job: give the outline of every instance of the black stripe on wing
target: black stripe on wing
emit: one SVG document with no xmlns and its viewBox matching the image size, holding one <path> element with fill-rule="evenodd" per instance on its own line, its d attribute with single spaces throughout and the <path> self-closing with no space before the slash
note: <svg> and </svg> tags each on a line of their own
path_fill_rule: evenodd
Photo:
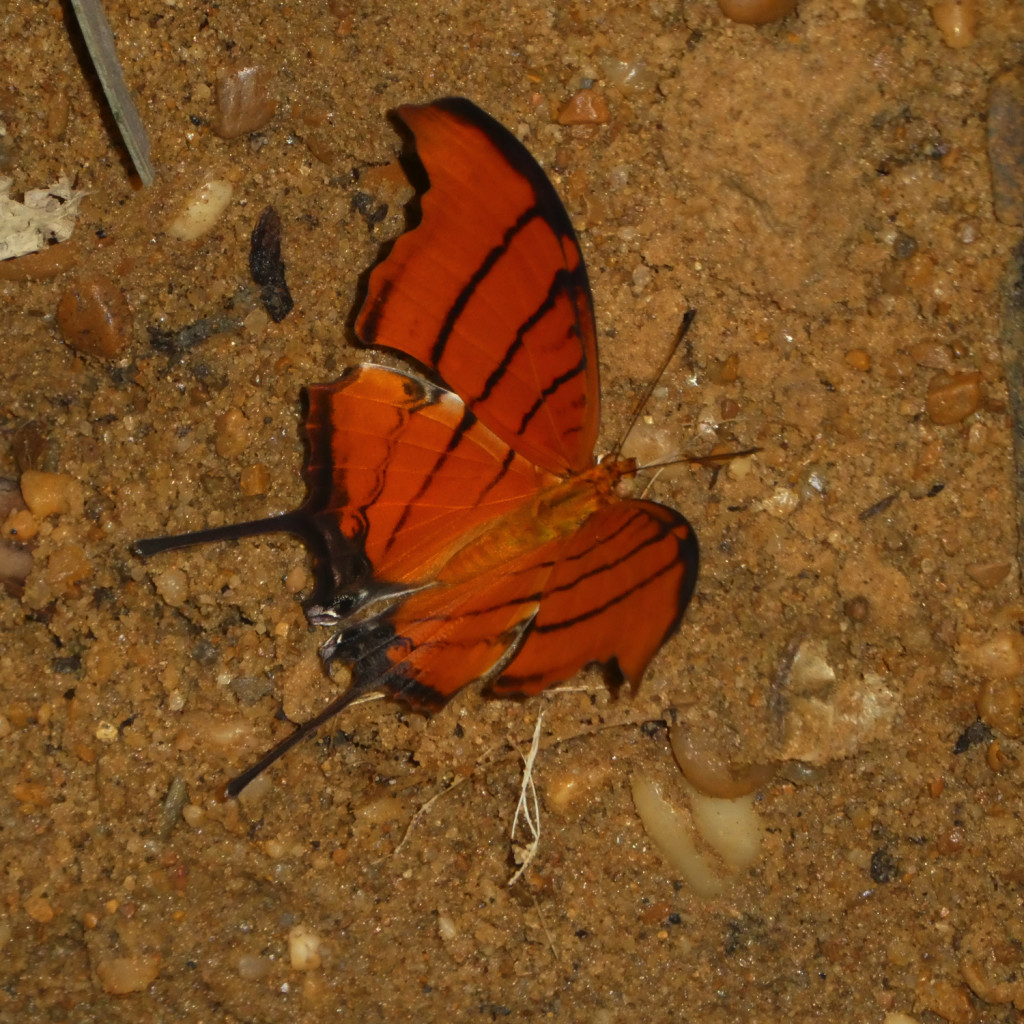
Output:
<svg viewBox="0 0 1024 1024">
<path fill-rule="evenodd" d="M 500 153 L 507 164 L 528 181 L 536 199 L 535 207 L 541 212 L 545 220 L 559 237 L 569 239 L 578 250 L 577 236 L 562 202 L 545 172 L 521 142 L 505 127 L 470 101 L 461 97 L 448 97 L 434 101 L 432 106 L 445 110 L 462 121 L 479 129 Z M 590 302 L 590 294 L 588 286 L 584 297 Z"/>
<path fill-rule="evenodd" d="M 574 617 L 551 623 L 539 623 L 534 627 L 538 633 L 554 633 L 589 620 L 628 600 L 668 572 L 682 568 L 678 613 L 665 634 L 671 633 L 679 623 L 695 588 L 699 555 L 695 534 L 683 516 L 666 506 L 639 504 L 630 517 L 614 536 L 637 524 L 641 518 L 659 527 L 655 532 L 642 538 L 627 552 L 595 569 L 582 572 L 569 581 L 549 590 L 548 594 L 571 591 L 588 579 L 594 580 L 592 587 L 594 595 L 603 595 L 604 591 L 598 581 L 600 576 L 616 569 L 629 562 L 644 549 L 660 543 L 675 534 L 676 545 L 655 570 L 636 579 L 629 588 L 617 591 Z M 571 560 L 580 560 L 592 552 L 582 552 Z M 657 508 L 662 515 L 654 516 L 647 508 Z"/>
<path fill-rule="evenodd" d="M 430 492 L 437 482 L 438 474 L 442 474 L 448 461 L 457 454 L 474 430 L 485 430 L 471 410 L 463 405 L 463 411 L 459 422 L 443 450 L 437 453 L 433 466 L 424 473 L 424 478 L 416 492 L 405 504 L 394 530 L 385 545 L 385 551 L 390 551 L 393 544 L 400 540 L 402 531 L 420 504 L 430 500 Z M 476 507 L 485 503 L 489 494 L 502 482 L 511 470 L 516 458 L 516 452 L 509 448 L 500 462 L 495 463 L 493 472 L 489 476 L 482 474 L 472 481 L 477 490 L 473 494 L 466 491 L 458 495 L 458 507 Z M 460 399 L 452 393 L 439 391 L 433 401 L 438 402 L 443 396 L 462 404 Z M 386 463 L 382 472 L 388 471 Z M 369 509 L 369 504 L 363 510 Z"/>
<path fill-rule="evenodd" d="M 430 353 L 431 364 L 441 370 L 440 364 L 457 322 L 481 285 L 485 283 L 494 267 L 510 250 L 512 245 L 519 233 L 533 221 L 543 215 L 536 205 L 525 210 L 513 225 L 506 229 L 502 241 L 490 250 L 470 277 L 449 309 L 439 331 Z"/>
<path fill-rule="evenodd" d="M 400 541 L 402 532 L 410 516 L 422 501 L 425 495 L 435 483 L 436 474 L 442 471 L 445 464 L 453 453 L 457 451 L 467 434 L 477 421 L 469 409 L 464 408 L 463 414 L 444 450 L 438 453 L 432 467 L 425 472 L 421 484 L 410 500 L 406 502 L 395 527 L 385 546 L 385 551 L 390 551 L 394 543 Z M 385 464 L 381 473 L 386 473 L 388 464 Z"/>
</svg>

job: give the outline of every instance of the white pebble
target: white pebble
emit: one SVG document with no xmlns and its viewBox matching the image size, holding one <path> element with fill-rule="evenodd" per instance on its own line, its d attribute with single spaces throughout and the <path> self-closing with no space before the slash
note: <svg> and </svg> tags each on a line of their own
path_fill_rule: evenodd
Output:
<svg viewBox="0 0 1024 1024">
<path fill-rule="evenodd" d="M 695 824 L 700 835 L 732 871 L 741 871 L 751 866 L 759 857 L 763 836 L 760 820 L 754 808 L 754 796 L 750 795 L 733 799 L 722 799 L 703 795 L 695 789 L 690 789 L 690 804 Z"/>
<path fill-rule="evenodd" d="M 837 675 L 829 662 L 827 648 L 824 643 L 808 640 L 800 643 L 792 662 L 789 674 L 789 684 L 793 690 L 801 694 L 806 694 L 823 690 L 835 683 Z"/>
<path fill-rule="evenodd" d="M 118 737 L 118 730 L 117 726 L 109 722 L 101 722 L 97 727 L 94 734 L 96 739 L 105 744 L 110 744 L 116 741 Z"/>
<path fill-rule="evenodd" d="M 630 784 L 635 805 L 645 830 L 658 850 L 669 864 L 701 898 L 711 898 L 723 890 L 723 880 L 715 871 L 710 861 L 699 852 L 695 844 L 693 828 L 681 812 L 666 800 L 656 782 L 643 776 L 634 776 Z"/>
<path fill-rule="evenodd" d="M 297 925 L 288 932 L 289 954 L 292 968 L 298 970 L 312 970 L 321 966 L 321 957 L 319 952 L 320 938 L 312 929 L 305 925 Z"/>
<path fill-rule="evenodd" d="M 153 581 L 158 594 L 166 604 L 173 608 L 178 608 L 187 601 L 189 594 L 188 578 L 181 569 L 169 569 L 154 576 Z"/>
<path fill-rule="evenodd" d="M 171 237 L 180 241 L 194 241 L 210 231 L 229 206 L 233 192 L 233 186 L 228 180 L 215 179 L 205 183 L 188 195 L 181 210 L 169 223 L 166 230 Z"/>
</svg>

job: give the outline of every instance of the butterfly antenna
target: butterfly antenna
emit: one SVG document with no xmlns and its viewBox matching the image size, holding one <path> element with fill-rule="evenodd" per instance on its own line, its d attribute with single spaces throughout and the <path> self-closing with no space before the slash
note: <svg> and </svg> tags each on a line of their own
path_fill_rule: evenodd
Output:
<svg viewBox="0 0 1024 1024">
<path fill-rule="evenodd" d="M 697 310 L 689 309 L 685 313 L 674 340 L 657 371 L 651 378 L 637 402 L 630 417 L 626 429 L 612 453 L 615 459 L 619 458 L 626 441 L 636 425 L 641 415 L 648 404 L 654 389 L 659 384 L 669 365 L 683 343 L 696 316 Z"/>
<path fill-rule="evenodd" d="M 316 544 L 317 532 L 304 508 L 292 512 L 247 522 L 226 525 L 182 534 L 137 540 L 132 545 L 134 552 L 141 557 L 148 558 L 154 555 L 194 545 L 276 533 L 287 533 L 298 537 L 308 544 Z"/>
</svg>

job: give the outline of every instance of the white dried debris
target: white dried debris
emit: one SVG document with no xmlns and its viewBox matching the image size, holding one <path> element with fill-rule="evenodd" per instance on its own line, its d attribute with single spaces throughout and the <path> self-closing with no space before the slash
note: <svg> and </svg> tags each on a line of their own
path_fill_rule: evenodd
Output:
<svg viewBox="0 0 1024 1024">
<path fill-rule="evenodd" d="M 784 720 L 785 740 L 779 759 L 800 761 L 814 765 L 819 765 L 852 756 L 866 744 L 887 739 L 896 727 L 901 715 L 899 698 L 879 675 L 865 673 L 861 678 L 841 681 L 826 696 L 798 697 L 792 700 Z"/>
<path fill-rule="evenodd" d="M 21 203 L 9 197 L 13 179 L 0 176 L 0 259 L 10 259 L 41 250 L 52 242 L 63 242 L 72 236 L 78 216 L 81 200 L 88 193 L 74 189 L 70 177 L 64 176 L 48 188 L 27 190 Z"/>
</svg>

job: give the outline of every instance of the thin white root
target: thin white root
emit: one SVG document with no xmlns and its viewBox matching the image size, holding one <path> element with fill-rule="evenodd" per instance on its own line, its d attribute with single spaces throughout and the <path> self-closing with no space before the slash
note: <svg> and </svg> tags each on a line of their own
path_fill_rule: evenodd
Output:
<svg viewBox="0 0 1024 1024">
<path fill-rule="evenodd" d="M 509 887 L 513 885 L 519 880 L 535 858 L 539 845 L 541 829 L 539 802 L 533 778 L 533 768 L 539 750 L 543 712 L 540 712 L 537 719 L 530 749 L 524 759 L 523 777 L 519 798 L 514 816 L 510 837 L 514 857 L 519 866 L 508 882 Z M 530 840 L 524 846 L 515 842 L 517 827 L 521 815 L 530 833 Z"/>
<path fill-rule="evenodd" d="M 403 837 L 390 856 L 397 856 L 406 844 L 419 821 L 423 818 L 429 809 L 434 803 L 469 779 L 472 775 L 464 775 L 459 777 L 450 785 L 436 793 L 418 808 L 409 823 Z"/>
</svg>

